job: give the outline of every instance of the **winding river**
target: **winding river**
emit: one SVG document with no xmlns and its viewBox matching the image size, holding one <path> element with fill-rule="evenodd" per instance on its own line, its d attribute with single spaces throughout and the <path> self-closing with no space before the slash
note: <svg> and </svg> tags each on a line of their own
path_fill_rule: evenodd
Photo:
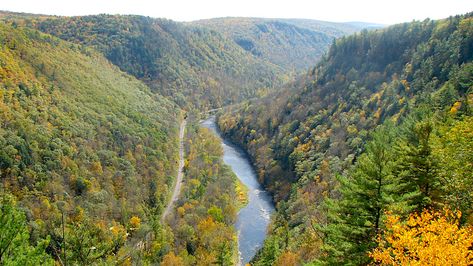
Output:
<svg viewBox="0 0 473 266">
<path fill-rule="evenodd" d="M 270 195 L 262 187 L 258 182 L 256 173 L 253 168 L 247 155 L 243 150 L 223 138 L 217 128 L 214 115 L 201 123 L 202 126 L 210 129 L 218 136 L 221 141 L 224 153 L 223 159 L 226 164 L 230 166 L 236 175 L 247 187 L 249 200 L 247 205 L 239 211 L 235 226 L 238 233 L 238 241 L 240 257 L 240 265 L 244 265 L 250 261 L 257 251 L 262 245 L 266 237 L 266 233 L 270 220 L 270 215 L 274 210 L 274 206 Z"/>
</svg>

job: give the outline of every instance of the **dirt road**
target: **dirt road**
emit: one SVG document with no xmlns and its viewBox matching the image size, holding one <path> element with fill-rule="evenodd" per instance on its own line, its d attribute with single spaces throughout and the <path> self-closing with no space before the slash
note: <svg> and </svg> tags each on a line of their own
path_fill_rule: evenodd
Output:
<svg viewBox="0 0 473 266">
<path fill-rule="evenodd" d="M 179 160 L 177 177 L 173 193 L 171 199 L 168 204 L 162 215 L 161 220 L 164 223 L 165 219 L 169 213 L 173 208 L 173 206 L 175 202 L 178 198 L 181 189 L 183 176 L 184 158 L 184 134 L 187 120 L 185 118 L 181 123 L 180 127 L 179 136 Z"/>
</svg>

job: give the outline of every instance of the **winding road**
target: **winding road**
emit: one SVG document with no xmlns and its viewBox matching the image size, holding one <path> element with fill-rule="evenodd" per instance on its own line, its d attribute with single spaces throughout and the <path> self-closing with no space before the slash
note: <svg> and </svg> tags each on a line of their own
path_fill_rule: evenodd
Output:
<svg viewBox="0 0 473 266">
<path fill-rule="evenodd" d="M 183 119 L 180 125 L 179 138 L 179 160 L 177 177 L 176 182 L 172 196 L 162 215 L 161 220 L 164 223 L 165 219 L 169 213 L 172 209 L 175 202 L 178 198 L 182 185 L 183 174 L 184 160 L 184 137 L 185 129 L 187 121 L 186 119 Z"/>
</svg>

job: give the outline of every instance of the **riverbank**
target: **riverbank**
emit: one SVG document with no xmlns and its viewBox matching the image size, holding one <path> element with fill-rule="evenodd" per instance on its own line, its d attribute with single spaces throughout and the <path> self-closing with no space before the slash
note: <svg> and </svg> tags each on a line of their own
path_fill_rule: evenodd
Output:
<svg viewBox="0 0 473 266">
<path fill-rule="evenodd" d="M 270 222 L 271 213 L 274 212 L 274 205 L 271 197 L 269 193 L 265 191 L 258 181 L 256 173 L 247 154 L 240 148 L 223 138 L 217 128 L 215 117 L 211 117 L 201 123 L 202 126 L 211 130 L 220 140 L 224 151 L 223 160 L 226 164 L 230 166 L 232 170 L 238 178 L 248 189 L 248 204 L 238 212 L 237 220 L 235 226 L 238 233 L 238 242 L 240 257 L 240 265 L 244 265 L 249 262 L 263 244 L 266 237 L 267 228 Z"/>
</svg>

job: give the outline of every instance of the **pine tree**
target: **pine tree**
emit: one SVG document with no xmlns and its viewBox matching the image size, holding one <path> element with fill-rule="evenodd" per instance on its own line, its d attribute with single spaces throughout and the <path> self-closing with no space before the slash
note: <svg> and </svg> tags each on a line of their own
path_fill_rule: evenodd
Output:
<svg viewBox="0 0 473 266">
<path fill-rule="evenodd" d="M 376 246 L 376 237 L 383 226 L 382 222 L 385 211 L 393 209 L 402 210 L 408 208 L 406 198 L 397 194 L 402 187 L 398 178 L 392 174 L 395 162 L 392 148 L 393 126 L 379 128 L 373 135 L 373 139 L 366 146 L 366 151 L 356 163 L 355 167 L 347 177 L 342 176 L 338 177 L 340 184 L 339 190 L 340 198 L 326 200 L 328 224 L 320 228 L 325 235 L 324 246 L 325 255 L 321 262 L 324 264 L 335 265 L 339 264 L 352 265 L 368 264 L 370 260 L 366 253 Z"/>
<path fill-rule="evenodd" d="M 405 128 L 407 129 L 402 140 L 396 147 L 397 153 L 397 163 L 395 173 L 402 181 L 404 187 L 402 193 L 411 193 L 411 204 L 417 211 L 421 211 L 425 208 L 431 207 L 439 185 L 435 172 L 436 167 L 432 155 L 432 151 L 430 143 L 431 134 L 433 129 L 432 123 L 428 120 L 414 122 L 407 122 Z"/>
</svg>

